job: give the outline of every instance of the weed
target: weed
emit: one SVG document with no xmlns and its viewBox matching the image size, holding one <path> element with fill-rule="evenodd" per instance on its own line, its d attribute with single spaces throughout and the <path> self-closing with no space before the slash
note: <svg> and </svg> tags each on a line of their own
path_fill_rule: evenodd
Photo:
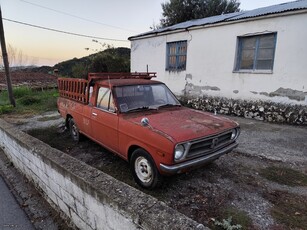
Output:
<svg viewBox="0 0 307 230">
<path fill-rule="evenodd" d="M 221 227 L 222 229 L 229 230 L 242 229 L 242 226 L 238 224 L 234 225 L 232 223 L 232 217 L 229 217 L 227 220 L 223 219 L 222 222 L 218 221 L 219 220 L 214 220 L 214 224 L 217 226 Z"/>
<path fill-rule="evenodd" d="M 228 224 L 231 226 L 241 226 L 241 228 L 236 228 L 239 229 L 253 229 L 254 226 L 253 225 L 251 218 L 244 212 L 233 207 L 229 207 L 229 206 L 223 208 L 218 215 L 217 218 L 212 218 L 213 222 L 213 226 L 211 223 L 210 226 L 213 229 L 228 229 L 226 228 L 222 228 L 222 226 L 218 225 L 216 225 L 216 222 L 219 222 L 215 219 L 223 219 L 223 221 L 218 223 L 223 223 L 228 220 L 229 223 Z M 229 222 L 229 218 L 227 219 L 225 219 L 226 217 L 231 217 L 231 221 Z M 232 225 L 230 225 L 231 224 L 232 222 Z"/>
<path fill-rule="evenodd" d="M 307 176 L 304 174 L 296 170 L 289 168 L 284 167 L 280 167 L 270 166 L 272 167 L 268 167 L 261 170 L 260 175 L 269 180 L 272 181 L 282 184 L 290 186 L 307 186 Z"/>
<path fill-rule="evenodd" d="M 246 212 L 236 209 L 232 207 L 229 207 L 224 210 L 224 216 L 232 216 L 232 219 L 234 223 L 239 223 L 242 227 L 244 229 L 252 229 L 253 224 L 252 220 L 248 215 Z"/>
</svg>

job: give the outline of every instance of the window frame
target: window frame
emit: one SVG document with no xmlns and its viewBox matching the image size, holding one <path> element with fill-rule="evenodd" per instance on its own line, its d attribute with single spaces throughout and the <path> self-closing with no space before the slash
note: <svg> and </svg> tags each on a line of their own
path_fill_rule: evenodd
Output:
<svg viewBox="0 0 307 230">
<path fill-rule="evenodd" d="M 269 33 L 257 34 L 245 36 L 238 36 L 237 38 L 236 59 L 234 70 L 233 72 L 244 73 L 273 73 L 275 57 L 276 48 L 277 40 L 277 32 L 271 32 Z M 271 48 L 273 52 L 272 55 L 272 59 L 267 59 L 272 61 L 272 63 L 270 67 L 270 69 L 260 69 L 257 67 L 257 63 L 259 60 L 259 50 L 261 49 L 260 44 L 260 39 L 266 36 L 271 36 L 269 35 L 273 35 L 273 44 Z M 249 38 L 256 38 L 255 45 L 253 61 L 253 64 L 251 69 L 242 69 L 241 66 L 242 61 L 243 43 L 244 39 L 248 39 Z"/>
<path fill-rule="evenodd" d="M 166 44 L 166 68 L 164 68 L 168 71 L 184 71 L 186 70 L 187 56 L 187 47 L 188 45 L 187 40 L 182 40 L 178 41 L 168 42 Z M 175 57 L 175 66 L 171 65 L 170 60 L 171 57 Z M 171 54 L 171 47 L 174 46 L 175 44 L 176 50 L 175 54 Z M 180 57 L 185 57 L 184 60 L 184 64 L 180 59 Z M 180 53 L 180 50 L 183 46 L 184 53 Z M 180 66 L 184 65 L 183 66 L 183 67 Z"/>
<path fill-rule="evenodd" d="M 97 100 L 95 104 L 95 107 L 101 110 L 106 111 L 113 113 L 116 112 L 115 106 L 114 103 L 114 99 L 112 91 L 109 87 L 101 86 L 99 86 L 97 92 Z M 100 102 L 104 100 L 103 99 L 104 97 L 108 97 L 106 98 L 108 101 L 108 107 L 102 106 L 101 106 Z M 106 91 L 103 96 L 100 100 L 101 101 L 98 101 L 99 99 L 100 88 L 101 89 L 107 90 Z"/>
</svg>

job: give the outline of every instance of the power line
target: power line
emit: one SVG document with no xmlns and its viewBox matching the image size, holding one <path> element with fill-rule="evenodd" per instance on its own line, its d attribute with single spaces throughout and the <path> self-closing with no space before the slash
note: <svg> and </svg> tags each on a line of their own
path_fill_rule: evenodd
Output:
<svg viewBox="0 0 307 230">
<path fill-rule="evenodd" d="M 99 22 L 89 19 L 85 18 L 75 15 L 62 11 L 54 9 L 37 4 L 23 0 L 19 0 L 22 2 L 32 5 L 55 12 L 72 17 L 80 19 L 86 21 L 102 25 L 121 30 L 123 30 L 131 32 L 137 32 L 132 30 L 131 30 L 115 26 Z"/>
<path fill-rule="evenodd" d="M 130 42 L 126 40 L 116 39 L 108 38 L 92 36 L 88 35 L 81 34 L 70 32 L 54 29 L 41 26 L 31 24 L 18 21 L 5 18 L 2 18 L 3 20 L 15 23 L 20 24 L 37 28 L 42 29 L 43 29 L 55 32 L 67 34 L 76 36 L 89 38 L 103 40 L 113 41 L 126 42 Z"/>
</svg>

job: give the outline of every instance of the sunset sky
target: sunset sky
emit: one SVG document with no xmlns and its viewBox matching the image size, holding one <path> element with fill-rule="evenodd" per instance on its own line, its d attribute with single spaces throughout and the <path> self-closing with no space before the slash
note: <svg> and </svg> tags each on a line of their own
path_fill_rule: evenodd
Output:
<svg viewBox="0 0 307 230">
<path fill-rule="evenodd" d="M 127 38 L 150 30 L 150 26 L 154 24 L 158 24 L 162 14 L 161 3 L 166 2 L 163 0 L 96 0 L 0 0 L 6 41 L 7 45 L 22 53 L 24 65 L 48 65 L 52 66 L 57 63 L 63 61 L 76 57 L 83 57 L 103 48 L 102 44 L 106 43 L 115 47 L 130 47 L 130 43 Z M 249 10 L 266 6 L 283 3 L 290 1 L 276 0 L 241 0 L 240 10 Z M 19 22 L 61 31 L 106 39 L 96 39 L 99 43 L 92 42 L 93 38 L 60 33 L 13 22 L 7 20 L 11 20 Z"/>
</svg>

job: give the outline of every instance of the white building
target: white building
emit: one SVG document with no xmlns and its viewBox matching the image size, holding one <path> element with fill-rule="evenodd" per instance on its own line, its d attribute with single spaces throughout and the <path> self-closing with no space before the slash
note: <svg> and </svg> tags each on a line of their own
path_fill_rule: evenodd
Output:
<svg viewBox="0 0 307 230">
<path fill-rule="evenodd" d="M 266 103 L 280 103 L 287 106 L 300 105 L 305 109 L 307 102 L 307 50 L 307 0 L 301 0 L 257 9 L 184 22 L 168 27 L 130 37 L 131 45 L 131 71 L 144 71 L 157 72 L 158 80 L 165 82 L 177 95 L 184 95 L 192 97 L 215 97 L 227 99 L 252 101 L 260 100 Z M 265 119 L 263 115 L 259 119 Z"/>
</svg>

